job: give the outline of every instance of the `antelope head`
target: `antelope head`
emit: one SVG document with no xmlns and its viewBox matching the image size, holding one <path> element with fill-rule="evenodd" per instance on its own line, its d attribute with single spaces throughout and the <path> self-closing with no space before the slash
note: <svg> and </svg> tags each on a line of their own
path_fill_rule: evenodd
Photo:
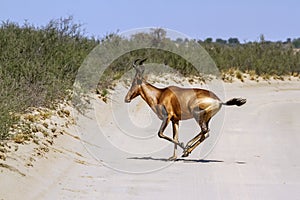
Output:
<svg viewBox="0 0 300 200">
<path fill-rule="evenodd" d="M 143 62 L 147 60 L 147 58 L 144 59 L 136 59 L 133 63 L 133 67 L 136 71 L 136 73 L 134 79 L 133 79 L 131 87 L 127 94 L 125 98 L 125 102 L 128 103 L 132 102 L 130 101 L 141 94 L 140 93 L 141 86 L 143 82 L 143 75 L 144 69 Z"/>
</svg>

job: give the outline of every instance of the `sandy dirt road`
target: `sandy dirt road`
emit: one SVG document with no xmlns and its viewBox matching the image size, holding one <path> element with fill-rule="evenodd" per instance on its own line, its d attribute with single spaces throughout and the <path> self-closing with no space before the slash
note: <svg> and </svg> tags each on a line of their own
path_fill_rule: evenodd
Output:
<svg viewBox="0 0 300 200">
<path fill-rule="evenodd" d="M 180 159 L 175 162 L 169 162 L 164 159 L 172 154 L 172 145 L 156 137 L 150 137 L 154 145 L 159 146 L 163 144 L 163 150 L 159 153 L 129 157 L 126 153 L 114 155 L 110 152 L 110 147 L 93 142 L 93 138 L 83 135 L 83 131 L 97 129 L 87 118 L 81 123 L 81 127 L 70 128 L 69 133 L 59 137 L 45 158 L 38 159 L 32 167 L 22 169 L 26 177 L 9 171 L 2 170 L 1 177 L 0 199 L 90 199 L 183 199 L 299 199 L 300 195 L 300 116 L 300 82 L 281 82 L 254 84 L 241 83 L 225 84 L 226 98 L 237 97 L 246 97 L 248 101 L 243 107 L 227 107 L 222 109 L 226 111 L 221 134 L 215 147 L 211 153 L 202 160 L 197 157 L 201 148 L 196 150 L 187 159 Z M 127 173 L 109 168 L 107 165 L 128 171 L 151 172 L 145 173 Z M 114 129 L 107 121 L 106 125 L 111 132 L 108 138 L 113 137 Z M 180 131 L 184 132 L 190 128 L 187 122 Z M 97 149 L 103 153 L 96 155 Z M 105 113 L 105 110 L 101 110 L 97 113 Z M 121 147 L 127 144 L 118 143 Z M 116 139 L 107 139 L 113 141 L 119 141 Z M 161 167 L 162 169 L 150 171 Z M 184 140 L 185 136 L 179 136 Z M 190 138 L 193 134 L 185 137 Z M 135 145 L 130 143 L 126 145 Z"/>
</svg>

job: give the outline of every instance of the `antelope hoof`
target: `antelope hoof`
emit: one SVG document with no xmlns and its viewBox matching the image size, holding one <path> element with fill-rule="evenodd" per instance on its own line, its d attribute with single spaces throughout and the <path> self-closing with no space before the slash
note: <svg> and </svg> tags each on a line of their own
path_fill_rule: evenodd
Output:
<svg viewBox="0 0 300 200">
<path fill-rule="evenodd" d="M 188 152 L 183 152 L 185 153 L 181 156 L 184 157 L 188 157 L 190 153 Z"/>
<path fill-rule="evenodd" d="M 182 157 L 188 157 L 191 152 L 187 151 L 189 150 L 189 147 L 186 147 L 183 153 Z"/>
<path fill-rule="evenodd" d="M 177 156 L 175 155 L 171 156 L 169 159 L 168 157 L 168 161 L 176 161 L 177 160 Z"/>
<path fill-rule="evenodd" d="M 205 138 L 205 139 L 209 137 L 209 132 L 208 132 L 204 134 Z"/>
</svg>

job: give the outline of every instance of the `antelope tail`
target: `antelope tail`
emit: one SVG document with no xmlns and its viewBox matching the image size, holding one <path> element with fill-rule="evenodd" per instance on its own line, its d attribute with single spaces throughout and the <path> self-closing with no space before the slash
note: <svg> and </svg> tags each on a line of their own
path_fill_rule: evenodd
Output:
<svg viewBox="0 0 300 200">
<path fill-rule="evenodd" d="M 246 99 L 238 98 L 234 98 L 229 100 L 226 102 L 221 104 L 224 105 L 231 106 L 232 105 L 241 106 L 246 103 Z"/>
</svg>

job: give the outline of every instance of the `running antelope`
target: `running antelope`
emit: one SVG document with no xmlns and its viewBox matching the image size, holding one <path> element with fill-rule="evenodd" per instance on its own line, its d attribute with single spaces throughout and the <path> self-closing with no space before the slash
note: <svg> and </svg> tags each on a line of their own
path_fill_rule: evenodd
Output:
<svg viewBox="0 0 300 200">
<path fill-rule="evenodd" d="M 174 86 L 170 86 L 165 88 L 157 88 L 146 81 L 143 77 L 144 67 L 143 63 L 147 59 L 136 59 L 133 63 L 133 67 L 136 71 L 131 87 L 125 98 L 125 103 L 130 103 L 132 99 L 140 95 L 145 102 L 149 105 L 162 122 L 161 126 L 158 132 L 158 136 L 171 142 L 174 143 L 174 150 L 173 154 L 168 160 L 176 160 L 177 158 L 176 154 L 177 146 L 181 147 L 183 149 L 183 153 L 182 157 L 186 157 L 202 142 L 209 136 L 209 130 L 208 126 L 211 119 L 220 109 L 224 105 L 228 106 L 233 105 L 240 106 L 246 103 L 246 99 L 238 98 L 234 98 L 224 103 L 212 92 L 207 90 L 195 88 L 182 88 Z M 201 129 L 201 132 L 188 142 L 186 146 L 178 141 L 178 129 L 180 120 L 185 120 L 195 118 Z M 173 138 L 164 135 L 164 131 L 171 120 L 173 128 Z"/>
</svg>

